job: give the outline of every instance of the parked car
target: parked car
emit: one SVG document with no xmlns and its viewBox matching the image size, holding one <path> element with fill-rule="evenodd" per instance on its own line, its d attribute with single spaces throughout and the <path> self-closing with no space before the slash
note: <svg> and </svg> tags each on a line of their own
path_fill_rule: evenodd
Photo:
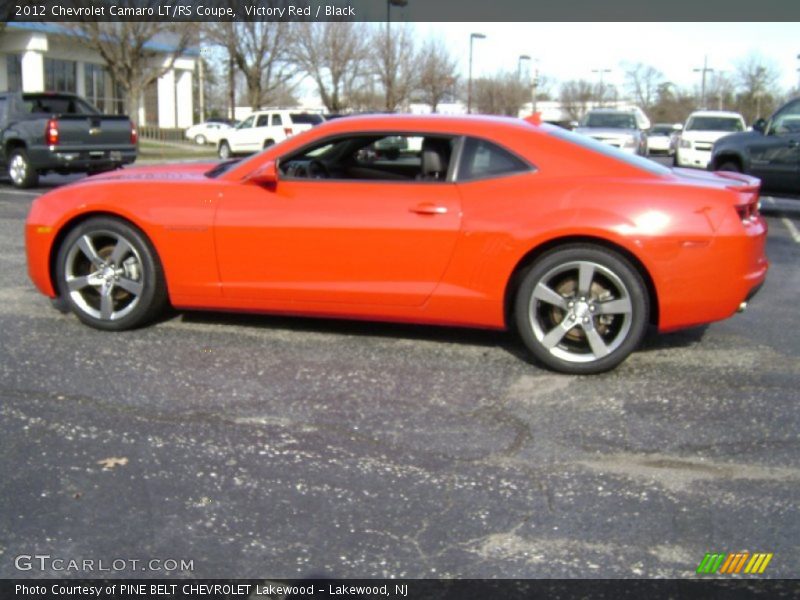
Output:
<svg viewBox="0 0 800 600">
<path fill-rule="evenodd" d="M 208 143 L 216 145 L 219 142 L 220 138 L 233 128 L 230 124 L 216 121 L 209 120 L 205 122 L 193 125 L 185 130 L 185 137 L 200 145 L 204 145 Z"/>
<path fill-rule="evenodd" d="M 254 112 L 246 118 L 234 128 L 224 133 L 218 141 L 218 154 L 223 160 L 235 155 L 250 154 L 261 150 L 321 123 L 323 119 L 320 114 L 280 109 L 282 110 L 267 110 Z"/>
<path fill-rule="evenodd" d="M 647 134 L 647 142 L 648 154 L 664 154 L 671 156 L 674 154 L 675 140 L 679 130 L 674 124 L 662 124 L 654 124 Z"/>
<path fill-rule="evenodd" d="M 102 114 L 94 107 L 79 96 L 63 93 L 7 93 L 0 93 L 0 166 L 4 166 L 14 186 L 21 188 L 34 187 L 38 182 L 39 176 L 52 171 L 63 174 L 78 172 L 94 174 L 118 168 L 136 161 L 138 136 L 136 128 L 127 116 Z"/>
<path fill-rule="evenodd" d="M 38 290 L 72 310 L 82 322 L 102 330 L 122 330 L 148 323 L 167 302 L 180 309 L 251 311 L 517 330 L 532 356 L 553 369 L 573 373 L 594 373 L 615 367 L 637 347 L 649 322 L 664 332 L 730 317 L 754 294 L 766 277 L 766 225 L 758 210 L 758 180 L 743 174 L 676 171 L 556 127 L 499 117 L 385 115 L 334 120 L 296 135 L 247 160 L 128 169 L 52 191 L 34 200 L 26 225 L 28 271 Z M 377 148 L 420 137 L 424 140 L 419 155 L 381 153 Z"/>
<path fill-rule="evenodd" d="M 720 138 L 713 146 L 709 168 L 713 170 L 736 171 L 751 174 L 761 179 L 763 190 L 770 193 L 800 196 L 800 98 L 795 98 L 778 109 L 768 120 L 760 119 L 754 123 L 752 131 L 733 134 Z"/>
<path fill-rule="evenodd" d="M 636 111 L 611 109 L 594 109 L 587 112 L 579 127 L 575 131 L 580 134 L 584 134 L 597 140 L 626 152 L 643 156 L 647 154 L 647 136 L 645 132 L 646 126 L 639 118 Z"/>
<path fill-rule="evenodd" d="M 674 159 L 674 166 L 706 169 L 710 161 L 712 147 L 715 141 L 731 133 L 744 131 L 746 127 L 744 119 L 740 113 L 726 111 L 694 111 L 688 118 L 680 135 Z"/>
</svg>

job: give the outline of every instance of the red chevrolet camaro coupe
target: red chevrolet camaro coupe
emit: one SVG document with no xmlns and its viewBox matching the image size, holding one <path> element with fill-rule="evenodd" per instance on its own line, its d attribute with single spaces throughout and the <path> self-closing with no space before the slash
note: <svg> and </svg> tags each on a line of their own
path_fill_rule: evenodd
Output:
<svg viewBox="0 0 800 600">
<path fill-rule="evenodd" d="M 151 321 L 167 302 L 180 309 L 213 309 L 421 323 L 517 330 L 532 356 L 551 368 L 570 373 L 595 373 L 615 367 L 636 348 L 650 322 L 664 332 L 731 317 L 764 282 L 768 265 L 765 255 L 766 224 L 758 212 L 759 180 L 740 174 L 671 170 L 554 127 L 505 118 L 385 115 L 337 119 L 295 136 L 244 161 L 128 169 L 90 178 L 45 194 L 34 201 L 26 226 L 29 274 L 40 291 L 68 307 L 86 324 L 105 330 L 125 330 Z"/>
</svg>

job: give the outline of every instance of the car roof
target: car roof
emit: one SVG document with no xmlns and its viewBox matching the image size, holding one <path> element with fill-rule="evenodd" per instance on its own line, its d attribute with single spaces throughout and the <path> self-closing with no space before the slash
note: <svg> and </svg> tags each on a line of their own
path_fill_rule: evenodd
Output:
<svg viewBox="0 0 800 600">
<path fill-rule="evenodd" d="M 517 129 L 521 132 L 530 132 L 538 127 L 549 127 L 534 125 L 518 118 L 510 117 L 479 115 L 442 115 L 436 114 L 430 115 L 394 114 L 373 114 L 352 116 L 328 121 L 316 127 L 332 132 L 369 131 L 379 131 L 400 129 L 408 131 L 418 130 L 422 132 L 436 132 L 458 134 L 470 134 L 489 133 L 496 128 Z"/>
</svg>

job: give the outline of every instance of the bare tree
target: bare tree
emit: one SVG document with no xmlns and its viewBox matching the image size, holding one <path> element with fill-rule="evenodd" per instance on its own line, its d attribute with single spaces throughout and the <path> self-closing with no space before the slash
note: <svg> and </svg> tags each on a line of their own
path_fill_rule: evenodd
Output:
<svg viewBox="0 0 800 600">
<path fill-rule="evenodd" d="M 274 103 L 278 92 L 287 88 L 298 73 L 288 56 L 288 49 L 291 43 L 289 24 L 280 22 L 239 21 L 241 22 L 220 22 L 212 24 L 207 30 L 209 39 L 227 50 L 232 64 L 243 74 L 247 89 L 247 102 L 254 110 L 265 104 Z"/>
<path fill-rule="evenodd" d="M 779 75 L 778 69 L 772 64 L 756 54 L 752 54 L 737 63 L 735 76 L 738 90 L 737 99 L 737 108 L 743 115 L 747 122 L 751 122 L 773 111 L 776 107 L 780 92 L 777 86 Z"/>
<path fill-rule="evenodd" d="M 294 38 L 291 47 L 290 56 L 304 72 L 315 81 L 321 101 L 329 112 L 338 113 L 352 107 L 353 97 L 364 85 L 364 81 L 367 74 L 368 40 L 366 25 L 362 23 L 350 22 L 336 22 L 312 23 L 305 22 L 294 25 Z"/>
<path fill-rule="evenodd" d="M 706 95 L 709 106 L 715 106 L 717 110 L 733 110 L 736 101 L 735 86 L 733 80 L 726 73 L 719 71 L 715 71 L 709 79 L 706 89 Z"/>
<path fill-rule="evenodd" d="M 481 78 L 474 81 L 473 88 L 473 97 L 477 112 L 485 114 L 495 114 L 513 116 L 518 116 L 521 107 L 529 98 L 529 90 L 517 77 L 515 73 L 499 73 L 490 78 Z"/>
<path fill-rule="evenodd" d="M 650 111 L 650 116 L 653 122 L 678 123 L 683 123 L 696 106 L 696 97 L 692 91 L 679 88 L 670 82 L 662 82 L 658 87 L 656 91 L 656 99 Z"/>
<path fill-rule="evenodd" d="M 418 89 L 421 100 L 431 106 L 432 112 L 436 113 L 438 106 L 448 94 L 453 94 L 457 81 L 457 71 L 458 67 L 456 59 L 452 57 L 443 43 L 437 39 L 429 39 L 422 48 L 418 59 L 419 71 Z"/>
<path fill-rule="evenodd" d="M 380 26 L 373 33 L 370 45 L 375 53 L 371 56 L 371 65 L 384 90 L 384 108 L 388 111 L 394 111 L 406 104 L 416 87 L 416 61 L 412 35 L 405 25 L 395 24 L 390 30 L 388 26 Z"/>
<path fill-rule="evenodd" d="M 140 105 L 146 88 L 172 69 L 176 61 L 196 38 L 197 29 L 195 23 L 176 23 L 151 21 L 145 22 L 108 22 L 86 21 L 64 25 L 77 33 L 76 39 L 86 47 L 100 54 L 105 63 L 113 84 L 120 86 L 124 94 L 125 110 L 134 122 L 138 122 Z M 171 49 L 166 52 L 153 43 L 160 41 Z M 155 5 L 158 0 L 152 0 Z"/>
<path fill-rule="evenodd" d="M 626 66 L 625 75 L 626 85 L 628 91 L 635 101 L 645 112 L 649 112 L 656 100 L 657 92 L 659 86 L 664 80 L 664 75 L 654 67 L 640 63 Z"/>
<path fill-rule="evenodd" d="M 580 80 L 571 80 L 563 83 L 560 92 L 560 98 L 563 109 L 568 115 L 570 119 L 578 121 L 583 118 L 590 104 L 595 98 L 595 86 L 590 82 L 581 78 Z"/>
</svg>

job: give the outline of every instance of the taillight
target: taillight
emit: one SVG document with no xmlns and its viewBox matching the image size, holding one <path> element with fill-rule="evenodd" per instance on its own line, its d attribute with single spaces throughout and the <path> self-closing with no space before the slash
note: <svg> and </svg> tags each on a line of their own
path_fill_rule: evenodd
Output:
<svg viewBox="0 0 800 600">
<path fill-rule="evenodd" d="M 130 125 L 130 141 L 132 145 L 133 145 L 137 144 L 138 138 L 138 132 L 136 126 L 131 120 Z"/>
<path fill-rule="evenodd" d="M 47 123 L 45 133 L 45 144 L 49 146 L 57 145 L 59 141 L 59 137 L 58 124 L 56 119 L 50 119 Z"/>
<path fill-rule="evenodd" d="M 291 128 L 286 127 L 284 130 L 285 135 L 289 136 L 293 135 L 293 129 Z"/>
<path fill-rule="evenodd" d="M 756 220 L 759 214 L 758 205 L 757 201 L 743 205 L 739 205 L 735 207 L 738 214 L 740 218 L 743 223 L 747 223 L 752 222 Z"/>
</svg>

